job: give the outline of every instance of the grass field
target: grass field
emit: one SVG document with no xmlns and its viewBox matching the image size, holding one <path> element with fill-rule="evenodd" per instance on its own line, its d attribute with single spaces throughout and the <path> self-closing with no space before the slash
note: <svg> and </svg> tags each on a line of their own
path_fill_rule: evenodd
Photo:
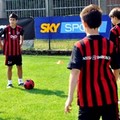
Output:
<svg viewBox="0 0 120 120">
<path fill-rule="evenodd" d="M 77 120 L 78 110 L 78 108 L 76 104 L 76 93 L 74 99 L 72 106 L 72 112 L 69 114 L 65 114 L 64 111 L 64 106 L 67 96 L 68 86 L 69 70 L 66 69 L 70 56 L 36 56 L 28 55 L 30 56 L 24 55 L 23 58 L 23 69 L 24 75 L 23 80 L 29 79 L 33 79 L 35 83 L 35 88 L 31 90 L 26 90 L 22 87 L 18 86 L 17 81 L 16 68 L 14 65 L 13 72 L 13 82 L 14 88 L 8 89 L 6 87 L 7 82 L 6 73 L 6 68 L 4 64 L 4 56 L 0 55 L 0 69 L 1 67 L 0 76 L 0 96 L 1 94 L 0 101 L 0 120 Z M 62 64 L 56 64 L 60 59 L 64 63 Z"/>
<path fill-rule="evenodd" d="M 14 65 L 13 72 L 13 82 L 14 88 L 8 89 L 6 87 L 7 81 L 6 74 L 6 70 L 7 70 L 4 64 L 4 56 L 0 55 L 0 69 L 1 67 L 0 76 L 0 96 L 1 94 L 0 101 L 0 120 L 52 120 L 77 120 L 77 113 L 78 109 L 76 105 L 76 96 L 73 102 L 73 106 L 72 111 L 70 114 L 65 114 L 64 111 L 64 106 L 67 96 L 68 86 L 69 70 L 66 69 L 67 64 L 69 60 L 69 56 L 28 56 L 24 55 L 23 58 L 23 71 L 24 75 L 23 80 L 29 79 L 33 79 L 35 83 L 35 88 L 32 90 L 26 90 L 22 87 L 17 86 L 17 81 L 16 68 Z M 63 64 L 56 64 L 59 60 L 63 61 Z"/>
<path fill-rule="evenodd" d="M 50 42 L 50 46 L 51 50 L 72 50 L 74 43 L 78 40 L 51 40 Z M 34 49 L 37 50 L 48 50 L 49 46 L 49 41 L 47 40 L 35 40 L 34 43 Z"/>
</svg>

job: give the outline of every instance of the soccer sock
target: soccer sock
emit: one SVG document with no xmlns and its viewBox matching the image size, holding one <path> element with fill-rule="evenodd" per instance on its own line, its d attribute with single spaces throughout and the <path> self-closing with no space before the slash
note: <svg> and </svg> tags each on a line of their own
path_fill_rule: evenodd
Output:
<svg viewBox="0 0 120 120">
<path fill-rule="evenodd" d="M 18 82 L 19 84 L 22 83 L 23 83 L 23 82 L 22 78 L 18 78 Z"/>
<path fill-rule="evenodd" d="M 12 84 L 12 80 L 8 80 L 8 84 Z"/>
</svg>

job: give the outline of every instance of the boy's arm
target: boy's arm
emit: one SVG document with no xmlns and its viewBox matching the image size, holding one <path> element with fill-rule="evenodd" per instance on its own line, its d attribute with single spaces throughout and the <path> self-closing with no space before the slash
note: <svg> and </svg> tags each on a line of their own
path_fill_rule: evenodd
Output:
<svg viewBox="0 0 120 120">
<path fill-rule="evenodd" d="M 113 71 L 116 81 L 119 79 L 119 75 L 120 71 L 119 69 L 117 69 L 113 70 Z"/>
<path fill-rule="evenodd" d="M 70 112 L 71 102 L 72 104 L 74 92 L 77 84 L 78 79 L 80 72 L 80 70 L 78 69 L 72 69 L 70 74 L 69 81 L 69 86 L 68 97 L 65 104 L 65 112 L 68 113 Z"/>
<path fill-rule="evenodd" d="M 24 37 L 24 32 L 23 27 L 20 32 L 20 45 L 22 48 Z"/>
<path fill-rule="evenodd" d="M 22 48 L 24 37 L 24 36 L 20 35 L 20 45 Z"/>
</svg>

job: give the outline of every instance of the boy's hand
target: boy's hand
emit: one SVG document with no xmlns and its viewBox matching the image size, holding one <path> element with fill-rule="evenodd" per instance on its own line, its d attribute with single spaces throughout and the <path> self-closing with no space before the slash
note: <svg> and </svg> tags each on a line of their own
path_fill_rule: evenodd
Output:
<svg viewBox="0 0 120 120">
<path fill-rule="evenodd" d="M 69 99 L 66 100 L 65 107 L 65 111 L 64 109 L 65 113 L 70 113 L 71 109 L 71 107 L 72 99 L 67 98 Z"/>
</svg>

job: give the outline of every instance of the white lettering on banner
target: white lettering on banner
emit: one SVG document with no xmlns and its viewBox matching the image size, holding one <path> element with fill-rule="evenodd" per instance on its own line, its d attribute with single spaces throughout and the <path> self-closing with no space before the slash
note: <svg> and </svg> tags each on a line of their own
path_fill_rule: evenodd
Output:
<svg viewBox="0 0 120 120">
<path fill-rule="evenodd" d="M 6 28 L 7 25 L 0 25 L 0 30 Z"/>
<path fill-rule="evenodd" d="M 87 56 L 83 57 L 83 60 L 94 60 L 103 59 L 110 60 L 112 58 L 110 56 L 106 56 L 102 55 L 100 56 L 92 55 L 94 56 Z"/>
<path fill-rule="evenodd" d="M 79 31 L 84 32 L 84 29 L 82 24 L 66 24 L 65 27 L 65 31 L 68 32 L 72 32 Z"/>
<path fill-rule="evenodd" d="M 5 29 L 7 25 L 0 25 L 0 32 L 4 29 Z M 4 35 L 1 36 L 4 37 Z"/>
</svg>

